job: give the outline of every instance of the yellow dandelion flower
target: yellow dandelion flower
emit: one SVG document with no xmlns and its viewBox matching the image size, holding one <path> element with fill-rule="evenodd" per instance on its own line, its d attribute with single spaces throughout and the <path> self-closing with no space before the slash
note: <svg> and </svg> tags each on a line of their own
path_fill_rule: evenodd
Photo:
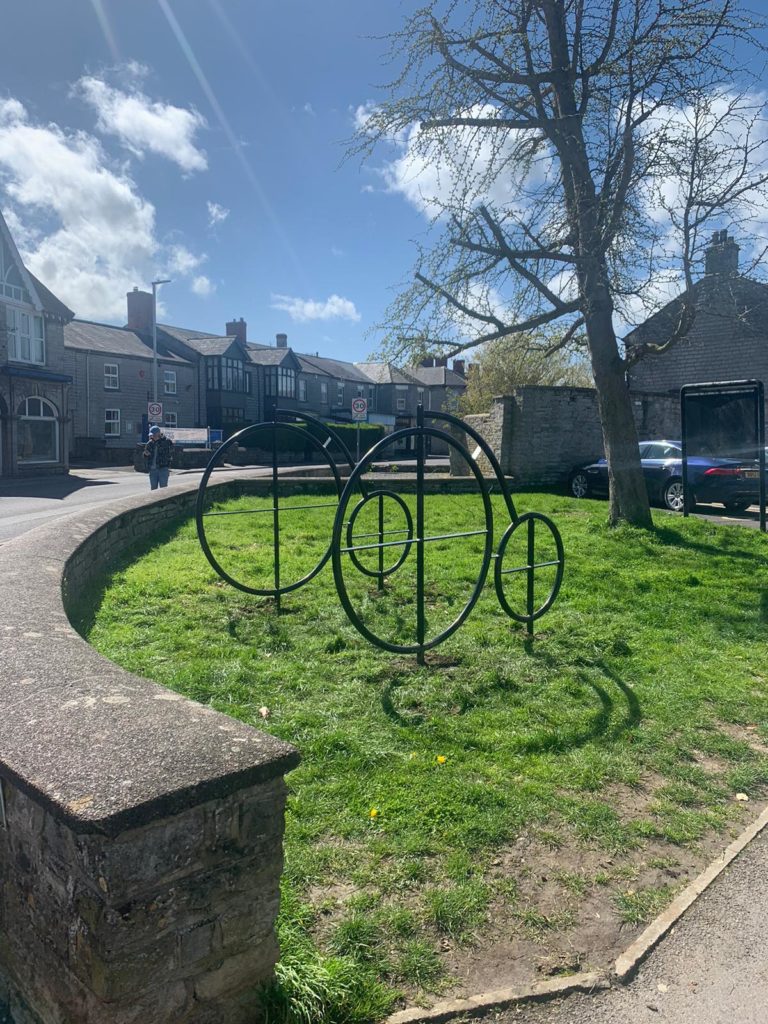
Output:
<svg viewBox="0 0 768 1024">
<path fill-rule="evenodd" d="M 444 755 L 437 755 L 436 760 L 438 764 L 445 764 L 447 760 L 447 759 Z"/>
<path fill-rule="evenodd" d="M 369 816 L 371 820 L 375 820 L 379 815 L 379 810 L 375 807 L 370 810 L 369 815 Z"/>
</svg>

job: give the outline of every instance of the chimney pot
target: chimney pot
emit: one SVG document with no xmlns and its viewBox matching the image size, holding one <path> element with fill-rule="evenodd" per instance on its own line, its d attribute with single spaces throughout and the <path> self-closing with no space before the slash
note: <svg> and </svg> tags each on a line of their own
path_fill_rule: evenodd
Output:
<svg viewBox="0 0 768 1024">
<path fill-rule="evenodd" d="M 233 320 L 227 323 L 225 327 L 226 335 L 235 337 L 243 344 L 247 344 L 247 324 L 242 317 L 238 320 Z"/>
<path fill-rule="evenodd" d="M 705 275 L 738 275 L 739 248 L 734 239 L 728 236 L 727 230 L 722 230 L 714 233 L 711 244 L 705 251 Z"/>
</svg>

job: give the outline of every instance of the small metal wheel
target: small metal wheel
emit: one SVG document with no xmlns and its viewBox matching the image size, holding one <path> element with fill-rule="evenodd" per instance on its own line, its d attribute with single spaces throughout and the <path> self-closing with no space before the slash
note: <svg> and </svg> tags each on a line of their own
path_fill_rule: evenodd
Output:
<svg viewBox="0 0 768 1024">
<path fill-rule="evenodd" d="M 524 514 L 507 528 L 500 543 L 495 562 L 494 581 L 498 599 L 505 612 L 516 621 L 527 624 L 530 630 L 534 621 L 546 613 L 557 597 L 562 581 L 564 569 L 564 550 L 561 537 L 554 523 L 541 513 L 529 512 Z M 525 611 L 517 610 L 510 605 L 503 587 L 504 577 L 525 572 L 526 580 Z M 536 572 L 549 568 L 553 574 L 553 582 L 546 597 L 537 606 L 535 592 Z M 537 560 L 537 545 L 541 549 L 541 537 L 543 533 L 545 543 L 554 557 L 543 556 L 541 560 Z M 513 538 L 518 541 L 512 567 L 504 568 L 505 557 L 514 547 Z M 520 551 L 520 540 L 524 544 L 524 551 Z M 550 550 L 554 543 L 554 553 Z"/>
</svg>

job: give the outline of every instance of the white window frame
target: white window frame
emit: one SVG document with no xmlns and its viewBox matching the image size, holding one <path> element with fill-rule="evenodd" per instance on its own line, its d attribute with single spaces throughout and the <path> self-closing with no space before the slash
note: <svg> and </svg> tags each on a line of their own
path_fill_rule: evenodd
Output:
<svg viewBox="0 0 768 1024">
<path fill-rule="evenodd" d="M 164 427 L 171 429 L 178 429 L 178 413 L 174 410 L 169 410 L 164 412 Z"/>
<path fill-rule="evenodd" d="M 46 348 L 44 319 L 41 315 L 30 309 L 8 304 L 6 308 L 6 323 L 8 346 L 8 361 L 38 365 L 46 365 Z M 33 347 L 39 345 L 39 352 L 33 352 Z"/>
<path fill-rule="evenodd" d="M 109 408 L 105 408 L 104 419 L 104 437 L 121 437 L 121 413 L 120 409 Z M 116 426 L 117 429 L 108 429 Z"/>
<path fill-rule="evenodd" d="M 307 381 L 303 378 L 299 378 L 298 383 L 298 397 L 299 401 L 304 402 L 308 402 L 307 391 Z"/>
<path fill-rule="evenodd" d="M 177 395 L 177 376 L 175 370 L 163 369 L 163 384 L 164 394 L 169 395 Z"/>
<path fill-rule="evenodd" d="M 119 390 L 119 363 L 104 363 L 104 386 L 105 390 Z"/>
<path fill-rule="evenodd" d="M 407 404 L 407 399 L 408 385 L 395 385 L 396 397 L 396 411 L 402 411 L 406 410 Z"/>
<path fill-rule="evenodd" d="M 345 385 L 343 381 L 336 381 L 336 387 L 337 391 L 336 402 L 338 406 L 344 406 L 345 389 Z"/>
<path fill-rule="evenodd" d="M 60 436 L 58 414 L 53 403 L 39 396 L 30 396 L 21 403 L 18 408 L 18 415 L 20 423 L 27 420 L 50 422 L 54 422 L 54 457 L 49 459 L 23 458 L 17 450 L 17 457 L 19 464 L 53 464 L 61 461 L 59 456 L 60 446 Z M 22 410 L 28 410 L 28 404 L 30 400 L 37 400 L 41 402 L 41 408 L 48 407 L 51 411 L 50 415 L 33 416 Z"/>
<path fill-rule="evenodd" d="M 321 404 L 328 404 L 328 387 L 326 381 L 320 381 L 320 396 Z"/>
</svg>

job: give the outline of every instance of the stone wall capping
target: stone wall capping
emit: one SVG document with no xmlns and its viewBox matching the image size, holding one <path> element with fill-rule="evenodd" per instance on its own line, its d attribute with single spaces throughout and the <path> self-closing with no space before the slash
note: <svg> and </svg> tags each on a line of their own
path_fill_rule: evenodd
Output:
<svg viewBox="0 0 768 1024">
<path fill-rule="evenodd" d="M 158 500 L 156 494 L 127 499 L 38 528 L 0 547 L 0 601 L 4 610 L 0 638 L 0 773 L 75 831 L 113 835 L 192 805 L 283 774 L 298 764 L 299 754 L 288 744 L 125 671 L 100 655 L 71 627 L 65 611 L 80 591 L 74 563 L 105 534 L 111 534 L 109 547 L 117 554 L 135 540 L 130 534 L 130 518 L 146 508 L 165 521 L 191 513 L 197 486 L 182 483 Z"/>
</svg>

